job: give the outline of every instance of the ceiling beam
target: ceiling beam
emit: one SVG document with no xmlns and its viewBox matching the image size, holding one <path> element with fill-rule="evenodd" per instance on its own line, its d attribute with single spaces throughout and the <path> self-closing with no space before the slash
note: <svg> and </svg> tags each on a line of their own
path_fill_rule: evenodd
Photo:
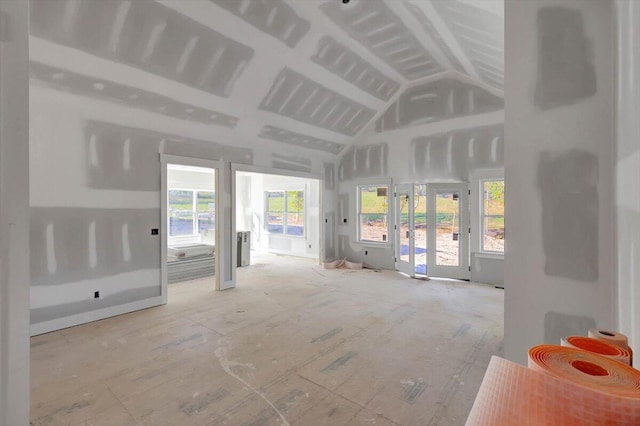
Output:
<svg viewBox="0 0 640 426">
<path fill-rule="evenodd" d="M 404 0 L 409 1 L 415 6 L 421 8 L 426 15 L 430 18 L 434 26 L 441 36 L 442 36 L 443 42 L 447 44 L 454 55 L 462 65 L 465 71 L 472 77 L 478 80 L 481 80 L 481 78 L 471 61 L 460 45 L 449 27 L 434 7 L 430 1 L 424 0 Z"/>
<path fill-rule="evenodd" d="M 454 69 L 454 66 L 430 35 L 426 31 L 417 19 L 404 5 L 402 1 L 396 0 L 384 0 L 388 8 L 397 15 L 409 30 L 436 61 L 440 65 L 446 69 Z"/>
<path fill-rule="evenodd" d="M 387 77 L 401 84 L 408 80 L 388 64 L 375 55 L 348 35 L 344 31 L 341 27 L 337 25 L 322 12 L 318 7 L 324 2 L 320 1 L 301 0 L 303 1 L 288 1 L 301 16 L 313 23 L 317 23 L 319 28 L 323 30 L 321 35 L 329 35 L 342 44 L 348 47 L 376 68 Z M 312 25 L 312 30 L 301 41 L 299 48 L 304 51 L 314 52 L 316 47 L 316 39 L 319 36 L 313 34 L 314 29 Z M 352 49 L 354 44 L 358 45 L 359 49 Z"/>
</svg>

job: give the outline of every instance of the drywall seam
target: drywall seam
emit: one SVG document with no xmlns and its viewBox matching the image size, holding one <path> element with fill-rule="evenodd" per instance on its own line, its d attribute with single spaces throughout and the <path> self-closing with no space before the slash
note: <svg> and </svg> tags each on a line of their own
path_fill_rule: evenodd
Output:
<svg viewBox="0 0 640 426">
<path fill-rule="evenodd" d="M 498 125 L 504 123 L 504 110 L 500 110 L 483 114 L 454 118 L 437 122 L 397 129 L 385 132 L 370 134 L 358 141 L 357 146 L 362 145 L 365 140 L 367 144 L 372 143 L 377 143 L 389 140 L 406 139 L 411 138 L 412 135 L 419 136 L 425 136 L 452 131 L 491 125 Z"/>
</svg>

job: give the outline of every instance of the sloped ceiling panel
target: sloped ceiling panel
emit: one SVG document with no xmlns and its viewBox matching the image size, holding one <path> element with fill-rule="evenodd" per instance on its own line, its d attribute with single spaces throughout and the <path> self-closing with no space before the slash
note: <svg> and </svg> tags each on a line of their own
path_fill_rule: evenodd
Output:
<svg viewBox="0 0 640 426">
<path fill-rule="evenodd" d="M 210 0 L 221 7 L 240 17 L 258 29 L 276 38 L 290 47 L 294 47 L 300 40 L 310 30 L 310 24 L 307 20 L 300 18 L 294 10 L 282 0 Z"/>
<path fill-rule="evenodd" d="M 259 133 L 259 137 L 276 141 L 292 145 L 300 146 L 306 148 L 328 152 L 337 155 L 344 149 L 345 145 L 294 132 L 273 126 L 264 126 Z"/>
<path fill-rule="evenodd" d="M 226 37 L 221 34 L 155 2 L 144 0 L 81 1 L 77 0 L 31 0 L 31 33 L 40 37 L 148 71 L 222 97 L 228 97 L 236 80 L 253 56 L 253 49 Z"/>
<path fill-rule="evenodd" d="M 439 121 L 446 119 L 484 113 L 504 109 L 504 101 L 499 97 L 492 94 L 481 88 L 453 79 L 442 79 L 434 82 L 426 83 L 407 89 L 388 109 L 376 122 L 376 131 L 381 132 L 411 126 Z"/>
<path fill-rule="evenodd" d="M 495 87 L 502 89 L 504 85 L 504 20 L 499 16 L 470 4 L 461 2 L 457 0 L 432 0 L 433 5 L 449 27 L 461 47 L 469 58 L 475 69 L 485 82 Z"/>
<path fill-rule="evenodd" d="M 189 121 L 194 121 L 206 124 L 213 124 L 232 128 L 236 126 L 238 118 L 219 112 L 180 102 L 162 95 L 109 81 L 99 80 L 80 74 L 32 61 L 30 65 L 30 71 L 31 77 L 55 88 L 77 94 L 114 102 L 156 113 Z"/>
<path fill-rule="evenodd" d="M 406 78 L 411 80 L 435 74 L 442 70 L 429 53 L 404 24 L 401 19 L 388 8 L 382 0 L 352 0 L 348 5 L 338 1 L 331 1 L 323 4 L 319 7 L 330 19 L 363 45 Z"/>
<path fill-rule="evenodd" d="M 262 109 L 286 116 L 305 123 L 323 128 L 350 136 L 354 135 L 374 117 L 375 111 L 323 86 L 308 78 L 286 67 L 277 76 L 273 85 L 258 107 Z"/>
<path fill-rule="evenodd" d="M 416 18 L 427 34 L 432 38 L 439 48 L 451 63 L 455 70 L 462 73 L 466 73 L 462 65 L 449 46 L 442 37 L 427 14 L 419 7 L 405 0 L 404 5 Z"/>
<path fill-rule="evenodd" d="M 399 88 L 399 83 L 387 77 L 379 71 L 372 65 L 348 48 L 334 40 L 332 37 L 326 36 L 319 40 L 317 52 L 311 59 L 320 65 L 366 92 L 380 99 L 387 101 L 396 93 Z"/>
</svg>

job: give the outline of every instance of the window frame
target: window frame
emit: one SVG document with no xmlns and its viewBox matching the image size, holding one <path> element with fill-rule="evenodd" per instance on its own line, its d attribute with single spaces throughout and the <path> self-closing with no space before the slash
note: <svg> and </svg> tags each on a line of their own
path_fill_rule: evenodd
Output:
<svg viewBox="0 0 640 426">
<path fill-rule="evenodd" d="M 201 192 L 208 192 L 213 194 L 214 206 L 213 213 L 215 219 L 216 215 L 215 201 L 216 203 L 216 190 L 200 189 L 169 187 L 171 188 L 167 188 L 167 236 L 172 239 L 194 237 L 200 236 L 200 229 L 198 212 L 197 208 L 198 206 L 197 195 Z M 178 191 L 191 192 L 192 206 L 192 210 L 184 212 L 190 212 L 192 219 L 192 234 L 172 235 L 170 234 L 171 230 L 171 216 L 172 214 L 170 206 L 170 191 Z"/>
<path fill-rule="evenodd" d="M 364 245 L 379 246 L 392 246 L 391 224 L 393 217 L 391 213 L 394 200 L 392 197 L 392 182 L 386 181 L 382 182 L 361 183 L 356 186 L 356 196 L 357 200 L 356 207 L 356 228 L 357 242 Z M 387 229 L 387 241 L 378 241 L 363 239 L 361 225 L 362 223 L 361 216 L 368 213 L 362 213 L 362 204 L 361 199 L 362 189 L 373 187 L 378 188 L 383 187 L 387 187 L 387 194 L 386 199 L 387 209 L 386 213 L 380 213 L 386 215 Z"/>
<path fill-rule="evenodd" d="M 264 221 L 263 227 L 266 233 L 270 235 L 292 238 L 306 238 L 307 234 L 307 190 L 306 186 L 302 187 L 297 186 L 295 187 L 284 187 L 265 188 L 263 191 L 264 207 L 263 212 L 265 220 Z M 302 192 L 303 196 L 302 212 L 303 216 L 302 235 L 291 234 L 287 233 L 288 228 L 287 217 L 289 213 L 295 214 L 297 212 L 289 212 L 288 207 L 288 192 Z M 269 224 L 268 220 L 269 214 L 269 198 L 268 193 L 284 193 L 284 205 L 282 215 L 283 215 L 282 232 L 273 232 L 269 230 Z"/>
<path fill-rule="evenodd" d="M 485 237 L 485 218 L 502 218 L 505 223 L 505 234 L 506 232 L 506 223 L 505 218 L 506 214 L 498 215 L 485 214 L 484 185 L 488 182 L 502 182 L 504 186 L 505 180 L 503 176 L 498 177 L 484 177 L 479 179 L 479 194 L 478 198 L 479 204 L 479 253 L 486 255 L 504 257 L 504 251 L 497 251 L 485 249 L 484 241 Z M 506 198 L 506 191 L 505 193 L 505 200 Z"/>
</svg>

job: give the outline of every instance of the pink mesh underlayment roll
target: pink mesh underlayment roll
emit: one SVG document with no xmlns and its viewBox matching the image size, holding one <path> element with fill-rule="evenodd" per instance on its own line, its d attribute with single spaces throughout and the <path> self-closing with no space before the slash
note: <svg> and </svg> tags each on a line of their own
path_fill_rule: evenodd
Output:
<svg viewBox="0 0 640 426">
<path fill-rule="evenodd" d="M 467 426 L 530 426 L 537 425 L 596 426 L 611 425 L 640 426 L 640 372 L 624 364 L 578 350 L 552 345 L 543 345 L 532 348 L 530 363 L 534 368 L 528 368 L 495 356 L 491 359 L 479 391 L 466 423 Z M 592 364 L 606 372 L 607 376 L 592 376 L 579 370 L 571 364 L 576 361 L 584 362 L 583 369 Z"/>
</svg>

